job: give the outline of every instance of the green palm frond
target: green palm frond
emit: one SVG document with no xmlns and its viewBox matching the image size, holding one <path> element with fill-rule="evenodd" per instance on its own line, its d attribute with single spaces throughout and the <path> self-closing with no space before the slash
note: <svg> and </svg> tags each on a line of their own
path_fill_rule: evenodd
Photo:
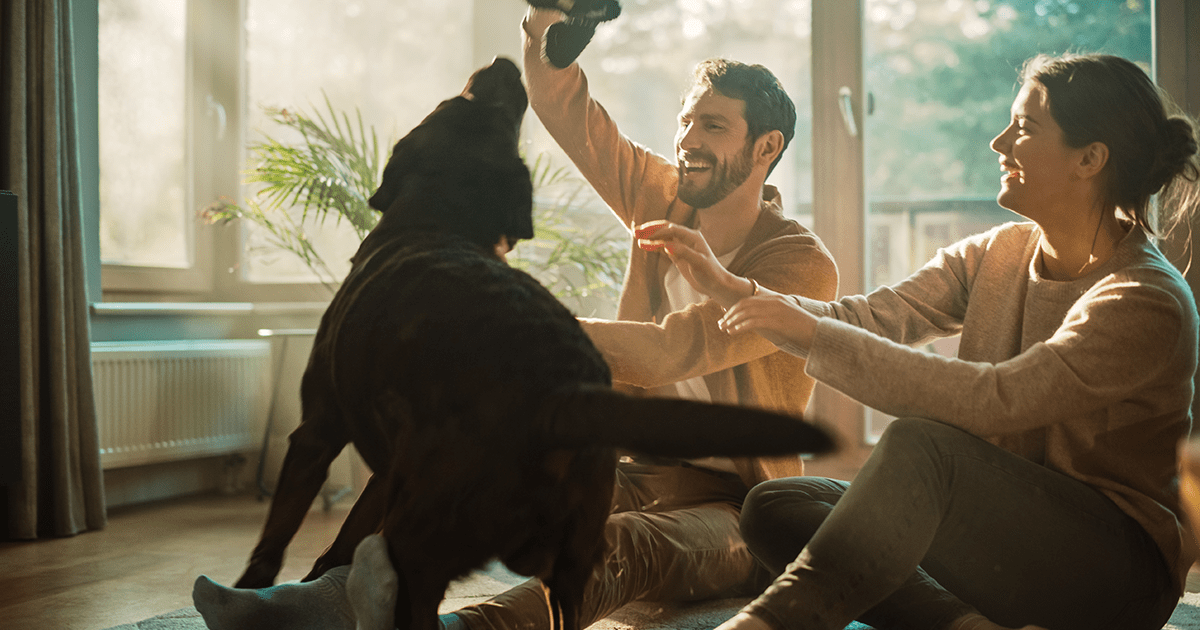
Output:
<svg viewBox="0 0 1200 630">
<path fill-rule="evenodd" d="M 246 182 L 265 184 L 257 194 L 266 209 L 300 208 L 300 224 L 307 222 L 311 214 L 314 224 L 322 224 L 331 214 L 336 221 L 346 220 L 362 239 L 378 222 L 378 213 L 369 207 L 368 200 L 375 188 L 381 173 L 378 139 L 373 126 L 367 133 L 360 112 L 356 110 L 357 134 L 348 114 L 338 115 L 325 95 L 328 119 L 319 112 L 313 117 L 286 109 L 266 108 L 267 118 L 299 133 L 304 141 L 298 146 L 288 145 L 268 135 L 264 141 L 250 146 L 256 165 L 247 175 Z"/>
<path fill-rule="evenodd" d="M 270 107 L 263 108 L 268 118 L 301 139 L 293 144 L 264 133 L 264 140 L 249 145 L 251 167 L 245 174 L 245 183 L 258 185 L 253 195 L 240 206 L 225 198 L 207 206 L 201 213 L 209 222 L 248 221 L 264 229 L 269 243 L 295 255 L 333 292 L 340 281 L 311 242 L 307 232 L 332 218 L 335 223 L 347 222 L 362 239 L 377 224 L 380 215 L 367 204 L 382 175 L 383 160 L 374 126 L 366 127 L 358 110 L 353 118 L 334 109 L 324 93 L 325 109 L 310 116 L 300 111 Z M 535 239 L 521 242 L 508 259 L 511 263 L 535 276 L 560 299 L 596 297 L 614 303 L 622 280 L 626 251 L 622 230 L 611 227 L 594 231 L 577 225 L 585 183 L 568 168 L 555 166 L 548 154 L 540 154 L 529 164 L 536 200 L 534 209 Z"/>
<path fill-rule="evenodd" d="M 585 188 L 584 182 L 570 170 L 553 165 L 547 154 L 538 155 L 530 165 L 531 175 L 536 193 L 534 209 L 535 238 L 519 243 L 508 258 L 510 263 L 536 277 L 561 299 L 598 297 L 615 303 L 622 280 L 627 251 L 623 231 L 613 224 L 598 229 L 582 226 L 578 211 Z"/>
</svg>

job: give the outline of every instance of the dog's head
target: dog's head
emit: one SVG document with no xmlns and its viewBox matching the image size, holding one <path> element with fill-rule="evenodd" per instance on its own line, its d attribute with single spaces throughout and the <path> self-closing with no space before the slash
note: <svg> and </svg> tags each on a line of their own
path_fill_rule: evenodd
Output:
<svg viewBox="0 0 1200 630">
<path fill-rule="evenodd" d="M 508 59 L 498 58 L 472 75 L 460 96 L 444 101 L 396 145 L 386 166 L 380 187 L 369 200 L 370 206 L 385 213 L 380 223 L 390 228 L 419 227 L 458 234 L 491 251 L 503 234 L 510 242 L 533 237 L 532 212 L 532 186 L 529 172 L 518 152 L 519 130 L 528 102 L 518 67 Z"/>
</svg>

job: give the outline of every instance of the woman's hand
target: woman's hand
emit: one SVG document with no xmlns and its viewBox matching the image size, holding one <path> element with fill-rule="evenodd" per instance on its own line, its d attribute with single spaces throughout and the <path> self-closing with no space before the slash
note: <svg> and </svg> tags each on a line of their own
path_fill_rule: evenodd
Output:
<svg viewBox="0 0 1200 630">
<path fill-rule="evenodd" d="M 715 630 L 774 630 L 772 626 L 760 618 L 744 612 L 739 612 L 733 617 L 719 625 Z"/>
<path fill-rule="evenodd" d="M 710 297 L 727 309 L 740 299 L 754 293 L 755 285 L 749 280 L 732 274 L 720 263 L 703 236 L 699 231 L 663 220 L 659 220 L 643 224 L 635 229 L 638 247 L 647 251 L 665 251 L 687 282 L 697 291 Z"/>
<path fill-rule="evenodd" d="M 717 325 L 730 334 L 748 331 L 756 332 L 779 347 L 793 353 L 807 353 L 811 345 L 818 318 L 802 308 L 789 296 L 760 287 L 757 294 L 739 301 L 729 308 Z"/>
</svg>

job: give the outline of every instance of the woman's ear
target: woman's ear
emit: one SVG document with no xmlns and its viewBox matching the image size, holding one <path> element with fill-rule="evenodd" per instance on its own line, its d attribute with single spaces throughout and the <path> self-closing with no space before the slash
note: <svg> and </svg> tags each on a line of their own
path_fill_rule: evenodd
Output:
<svg viewBox="0 0 1200 630">
<path fill-rule="evenodd" d="M 779 156 L 783 149 L 784 138 L 782 132 L 778 130 L 771 130 L 759 137 L 755 142 L 755 148 L 754 150 L 756 162 L 762 163 L 768 166 Z"/>
<path fill-rule="evenodd" d="M 1108 160 L 1109 154 L 1108 148 L 1104 143 L 1098 142 L 1094 142 L 1081 149 L 1080 159 L 1077 168 L 1077 175 L 1082 179 L 1087 179 L 1093 177 L 1102 171 Z"/>
</svg>

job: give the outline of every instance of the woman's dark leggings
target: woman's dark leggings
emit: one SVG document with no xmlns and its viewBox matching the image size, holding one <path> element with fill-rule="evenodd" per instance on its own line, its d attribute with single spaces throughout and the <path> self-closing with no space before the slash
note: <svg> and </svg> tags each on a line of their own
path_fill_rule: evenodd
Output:
<svg viewBox="0 0 1200 630">
<path fill-rule="evenodd" d="M 891 424 L 852 484 L 823 478 L 776 479 L 755 487 L 745 501 L 741 521 L 742 535 L 756 557 L 781 577 L 745 610 L 785 630 L 840 630 L 854 618 L 881 629 L 939 630 L 975 610 L 997 624 L 1015 627 L 1033 624 L 1056 630 L 1157 630 L 1165 623 L 1178 601 L 1160 551 L 1140 525 L 1094 488 L 1011 453 L 949 425 L 920 419 L 899 419 Z"/>
</svg>

